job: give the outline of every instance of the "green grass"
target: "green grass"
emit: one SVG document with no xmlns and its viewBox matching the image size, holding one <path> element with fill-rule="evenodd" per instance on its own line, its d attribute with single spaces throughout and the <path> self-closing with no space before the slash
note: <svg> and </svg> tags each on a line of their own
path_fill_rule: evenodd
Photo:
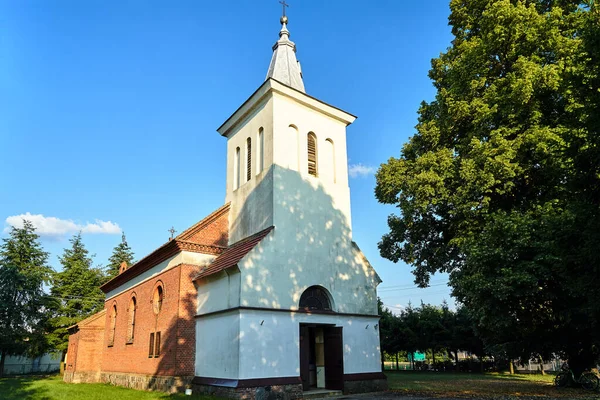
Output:
<svg viewBox="0 0 600 400">
<path fill-rule="evenodd" d="M 554 375 L 514 375 L 498 373 L 475 374 L 467 373 L 448 373 L 401 371 L 386 371 L 390 390 L 408 394 L 423 394 L 433 396 L 466 397 L 475 397 L 479 396 L 488 398 L 492 397 L 513 398 L 523 397 L 550 398 L 564 398 L 573 399 L 598 398 L 598 393 L 590 393 L 580 389 L 558 389 L 553 386 Z"/>
<path fill-rule="evenodd" d="M 180 399 L 184 399 L 188 400 L 193 399 L 216 400 L 216 397 L 204 396 L 186 396 L 181 394 L 171 395 L 160 392 L 153 392 L 141 391 L 103 384 L 65 384 L 59 376 L 51 376 L 49 377 L 38 377 L 4 378 L 0 379 L 0 399 L 5 400 L 22 400 L 26 399 L 37 400 L 102 400 L 110 399 L 119 400 L 144 400 L 167 399 L 171 400 Z"/>
</svg>

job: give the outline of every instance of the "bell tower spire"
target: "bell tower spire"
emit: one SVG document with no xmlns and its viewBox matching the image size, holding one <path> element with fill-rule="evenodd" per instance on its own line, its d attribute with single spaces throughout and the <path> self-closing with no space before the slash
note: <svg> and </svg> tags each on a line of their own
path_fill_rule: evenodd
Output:
<svg viewBox="0 0 600 400">
<path fill-rule="evenodd" d="M 305 91 L 300 64 L 296 58 L 296 47 L 294 42 L 290 41 L 290 33 L 287 28 L 288 19 L 286 15 L 286 9 L 289 5 L 284 1 L 280 1 L 283 8 L 283 14 L 280 20 L 282 27 L 279 33 L 279 39 L 273 47 L 273 53 L 266 79 L 272 78 L 284 84 L 302 92 L 306 92 Z"/>
</svg>

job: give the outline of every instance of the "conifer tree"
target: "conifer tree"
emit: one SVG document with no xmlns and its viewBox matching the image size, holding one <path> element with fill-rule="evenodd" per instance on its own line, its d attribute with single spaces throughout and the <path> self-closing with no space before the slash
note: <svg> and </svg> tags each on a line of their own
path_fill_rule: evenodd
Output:
<svg viewBox="0 0 600 400">
<path fill-rule="evenodd" d="M 3 239 L 3 243 L 0 247 L 0 376 L 2 376 L 6 356 L 28 353 L 32 355 L 37 355 L 44 352 L 45 344 L 38 341 L 44 340 L 44 335 L 39 332 L 44 322 L 48 298 L 42 287 L 50 282 L 53 270 L 47 265 L 48 255 L 43 249 L 31 221 L 24 220 L 22 228 L 12 227 L 8 238 Z"/>
<path fill-rule="evenodd" d="M 122 262 L 126 262 L 129 267 L 134 263 L 134 254 L 127 242 L 125 234 L 123 231 L 121 242 L 113 250 L 113 252 L 109 259 L 109 263 L 107 269 L 107 278 L 111 279 L 119 274 L 119 269 Z"/>
<path fill-rule="evenodd" d="M 63 270 L 55 274 L 54 285 L 51 290 L 51 294 L 55 300 L 52 317 L 49 322 L 50 328 L 49 339 L 55 349 L 63 352 L 63 359 L 68 345 L 68 327 L 101 310 L 104 305 L 104 296 L 99 288 L 105 279 L 101 269 L 93 266 L 91 257 L 82 240 L 80 232 L 70 239 L 71 247 L 64 249 L 63 255 L 59 259 Z"/>
</svg>

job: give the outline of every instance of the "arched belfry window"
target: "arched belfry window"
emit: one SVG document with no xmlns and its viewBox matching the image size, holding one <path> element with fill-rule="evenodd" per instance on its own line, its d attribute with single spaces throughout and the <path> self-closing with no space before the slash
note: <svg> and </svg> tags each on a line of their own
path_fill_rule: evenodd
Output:
<svg viewBox="0 0 600 400">
<path fill-rule="evenodd" d="M 334 143 L 331 138 L 327 138 L 325 142 L 324 150 L 322 156 L 321 174 L 319 175 L 323 178 L 324 177 L 329 181 L 336 183 L 336 167 L 335 152 Z"/>
<path fill-rule="evenodd" d="M 233 178 L 233 186 L 234 190 L 240 187 L 240 147 L 237 147 L 235 151 L 234 165 Z"/>
<path fill-rule="evenodd" d="M 264 167 L 264 129 L 261 127 L 258 132 L 257 145 L 258 146 L 257 151 L 257 174 L 261 173 Z"/>
<path fill-rule="evenodd" d="M 316 136 L 313 132 L 309 132 L 307 138 L 307 144 L 308 166 L 308 173 L 316 177 L 318 173 L 317 156 L 317 143 Z"/>
<path fill-rule="evenodd" d="M 299 309 L 310 310 L 332 311 L 331 302 L 329 296 L 326 290 L 319 286 L 311 286 L 304 291 L 300 298 L 299 305 Z"/>
<path fill-rule="evenodd" d="M 248 137 L 246 143 L 246 181 L 250 181 L 252 174 L 251 164 L 252 152 L 252 148 L 251 139 L 252 138 Z"/>
</svg>

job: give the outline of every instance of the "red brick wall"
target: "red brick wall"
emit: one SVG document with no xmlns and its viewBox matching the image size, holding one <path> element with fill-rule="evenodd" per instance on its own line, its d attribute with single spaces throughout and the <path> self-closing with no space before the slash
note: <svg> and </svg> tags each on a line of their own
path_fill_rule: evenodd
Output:
<svg viewBox="0 0 600 400">
<path fill-rule="evenodd" d="M 77 362 L 78 348 L 80 333 L 78 330 L 76 333 L 70 335 L 69 337 L 67 353 L 66 364 L 65 368 L 67 372 L 68 371 L 72 372 L 75 370 L 76 362 Z"/>
<path fill-rule="evenodd" d="M 225 247 L 228 246 L 229 212 L 229 208 L 227 205 L 220 214 L 208 225 L 202 229 L 194 233 L 188 238 L 186 240 L 199 244 L 219 246 Z"/>
<path fill-rule="evenodd" d="M 102 372 L 118 372 L 155 375 L 180 376 L 194 374 L 195 341 L 195 330 L 194 317 L 196 309 L 196 293 L 190 276 L 198 273 L 198 267 L 184 265 L 180 265 L 158 275 L 107 301 L 104 346 L 102 365 Z M 135 293 L 137 305 L 135 326 L 133 343 L 128 344 L 129 308 L 130 300 L 133 293 Z M 161 331 L 160 357 L 148 358 L 150 333 Z M 152 300 L 155 287 L 159 281 L 163 283 L 164 295 L 162 308 L 158 315 L 154 313 Z M 116 327 L 113 346 L 109 346 L 108 340 L 110 335 L 112 306 L 116 303 L 117 307 Z"/>
<path fill-rule="evenodd" d="M 88 372 L 99 372 L 101 367 L 104 338 L 105 316 L 103 315 L 86 322 L 80 323 L 78 332 L 72 335 L 70 334 L 67 355 L 67 363 L 66 367 L 67 371 Z"/>
</svg>

